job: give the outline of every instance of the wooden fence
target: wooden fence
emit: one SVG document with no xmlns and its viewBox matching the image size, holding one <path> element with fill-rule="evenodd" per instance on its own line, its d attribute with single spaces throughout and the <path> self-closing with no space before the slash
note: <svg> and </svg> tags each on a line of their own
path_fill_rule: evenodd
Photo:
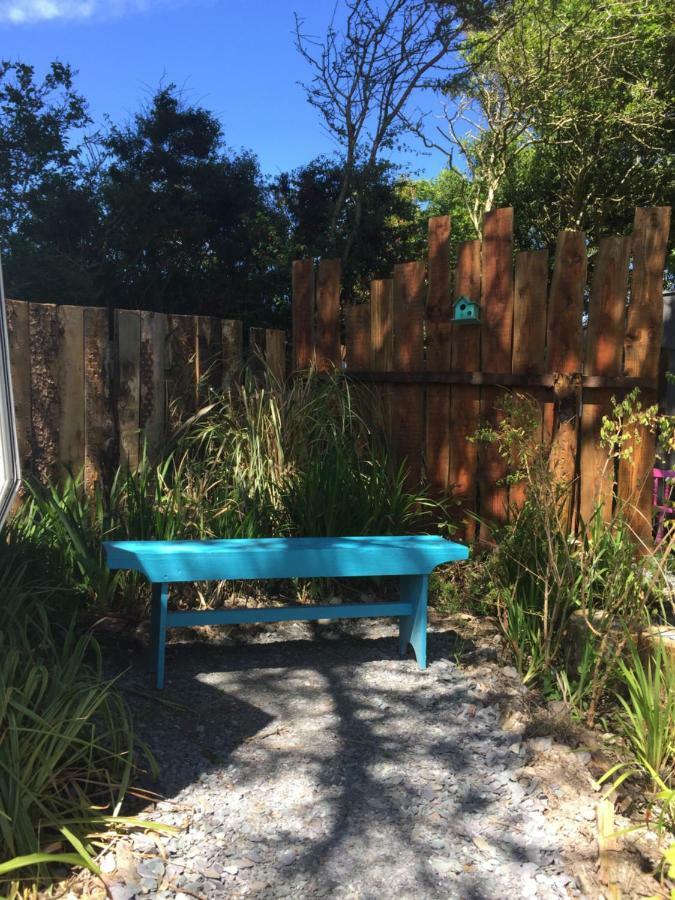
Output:
<svg viewBox="0 0 675 900">
<path fill-rule="evenodd" d="M 242 322 L 201 316 L 172 316 L 147 311 L 115 310 L 112 329 L 107 309 L 8 300 L 7 305 L 11 367 L 21 467 L 45 482 L 59 477 L 67 469 L 77 472 L 83 467 L 87 487 L 102 477 L 107 477 L 117 464 L 137 465 L 145 441 L 150 456 L 158 455 L 179 413 L 182 418 L 194 412 L 211 387 L 222 388 L 241 373 L 244 354 Z M 286 366 L 285 331 L 250 329 L 249 349 L 264 355 L 277 377 L 284 378 Z"/>
<path fill-rule="evenodd" d="M 312 259 L 293 263 L 293 342 L 295 367 L 302 369 L 314 359 L 319 367 L 346 365 L 349 376 L 373 383 L 387 411 L 394 446 L 400 458 L 407 458 L 412 483 L 424 476 L 438 495 L 451 488 L 466 512 L 478 512 L 491 521 L 505 522 L 510 504 L 522 503 L 522 486 L 505 487 L 506 464 L 492 446 L 478 446 L 470 439 L 481 421 L 496 421 L 504 390 L 517 389 L 535 396 L 542 407 L 542 439 L 552 442 L 552 462 L 561 478 L 575 482 L 575 509 L 586 519 L 599 501 L 606 517 L 611 513 L 614 492 L 632 501 L 632 525 L 645 540 L 651 538 L 651 472 L 655 456 L 654 436 L 645 433 L 635 445 L 632 462 L 621 462 L 616 473 L 599 441 L 601 419 L 610 409 L 610 397 L 639 386 L 644 400 L 652 403 L 656 395 L 663 320 L 663 274 L 670 216 L 669 207 L 636 209 L 632 236 L 605 237 L 591 255 L 583 232 L 564 231 L 559 234 L 551 271 L 548 249 L 513 253 L 513 209 L 496 209 L 485 216 L 483 239 L 458 244 L 453 278 L 450 263 L 450 219 L 442 216 L 430 219 L 428 261 L 395 265 L 392 278 L 373 281 L 369 303 L 340 306 L 340 262 L 322 259 L 315 274 Z M 451 321 L 453 299 L 462 295 L 481 304 L 481 324 L 456 324 Z M 472 516 L 464 516 L 466 538 L 475 537 Z"/>
</svg>

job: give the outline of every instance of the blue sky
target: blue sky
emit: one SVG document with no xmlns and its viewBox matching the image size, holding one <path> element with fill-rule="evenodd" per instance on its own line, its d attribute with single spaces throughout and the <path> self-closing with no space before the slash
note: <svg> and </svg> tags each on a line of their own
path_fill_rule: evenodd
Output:
<svg viewBox="0 0 675 900">
<path fill-rule="evenodd" d="M 334 10 L 335 0 L 0 0 L 0 53 L 3 58 L 32 63 L 41 74 L 55 57 L 78 69 L 77 87 L 88 98 L 93 119 L 100 122 L 106 112 L 117 122 L 129 119 L 160 81 L 174 82 L 186 91 L 187 97 L 213 111 L 222 121 L 227 143 L 234 148 L 249 148 L 258 154 L 263 172 L 274 175 L 332 150 L 332 142 L 322 129 L 317 113 L 308 105 L 298 81 L 308 76 L 307 67 L 293 46 L 294 11 L 299 13 L 311 33 L 322 34 Z M 441 156 L 418 156 L 411 153 L 396 158 L 415 170 L 434 175 L 442 166 Z"/>
</svg>

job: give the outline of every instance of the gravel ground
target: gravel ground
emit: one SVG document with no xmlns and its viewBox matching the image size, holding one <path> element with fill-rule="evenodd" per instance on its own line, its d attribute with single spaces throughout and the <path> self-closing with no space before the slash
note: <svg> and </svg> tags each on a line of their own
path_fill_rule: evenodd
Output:
<svg viewBox="0 0 675 900">
<path fill-rule="evenodd" d="M 552 737 L 524 738 L 526 693 L 513 670 L 488 657 L 465 664 L 467 644 L 442 626 L 429 635 L 430 667 L 422 673 L 411 656 L 399 660 L 395 625 L 363 620 L 356 623 L 276 625 L 217 643 L 178 642 L 168 647 L 167 687 L 160 696 L 151 692 L 146 657 L 138 656 L 121 683 L 134 707 L 139 731 L 157 758 L 162 775 L 153 787 L 164 799 L 146 813 L 149 818 L 178 827 L 175 833 L 156 835 L 138 832 L 121 840 L 101 860 L 111 897 L 124 900 L 140 894 L 150 898 L 232 897 L 297 898 L 554 898 L 589 896 L 584 887 L 597 859 L 595 808 L 598 798 L 586 765 L 591 755 L 556 744 Z"/>
</svg>

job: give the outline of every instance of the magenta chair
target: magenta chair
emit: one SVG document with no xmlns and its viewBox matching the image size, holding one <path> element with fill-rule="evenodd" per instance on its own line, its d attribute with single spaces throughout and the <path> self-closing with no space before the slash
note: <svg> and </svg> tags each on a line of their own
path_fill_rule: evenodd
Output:
<svg viewBox="0 0 675 900">
<path fill-rule="evenodd" d="M 675 519 L 675 470 L 666 470 L 653 468 L 653 502 L 655 525 L 655 540 L 657 544 L 664 538 L 666 520 Z"/>
</svg>

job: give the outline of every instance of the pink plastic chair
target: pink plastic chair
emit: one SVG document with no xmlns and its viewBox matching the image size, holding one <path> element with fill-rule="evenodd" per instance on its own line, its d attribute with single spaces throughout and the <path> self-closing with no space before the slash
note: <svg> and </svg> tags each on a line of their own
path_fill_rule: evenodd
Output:
<svg viewBox="0 0 675 900">
<path fill-rule="evenodd" d="M 666 520 L 675 519 L 675 470 L 666 470 L 653 468 L 653 500 L 655 532 L 655 540 L 658 545 L 664 537 Z"/>
</svg>

